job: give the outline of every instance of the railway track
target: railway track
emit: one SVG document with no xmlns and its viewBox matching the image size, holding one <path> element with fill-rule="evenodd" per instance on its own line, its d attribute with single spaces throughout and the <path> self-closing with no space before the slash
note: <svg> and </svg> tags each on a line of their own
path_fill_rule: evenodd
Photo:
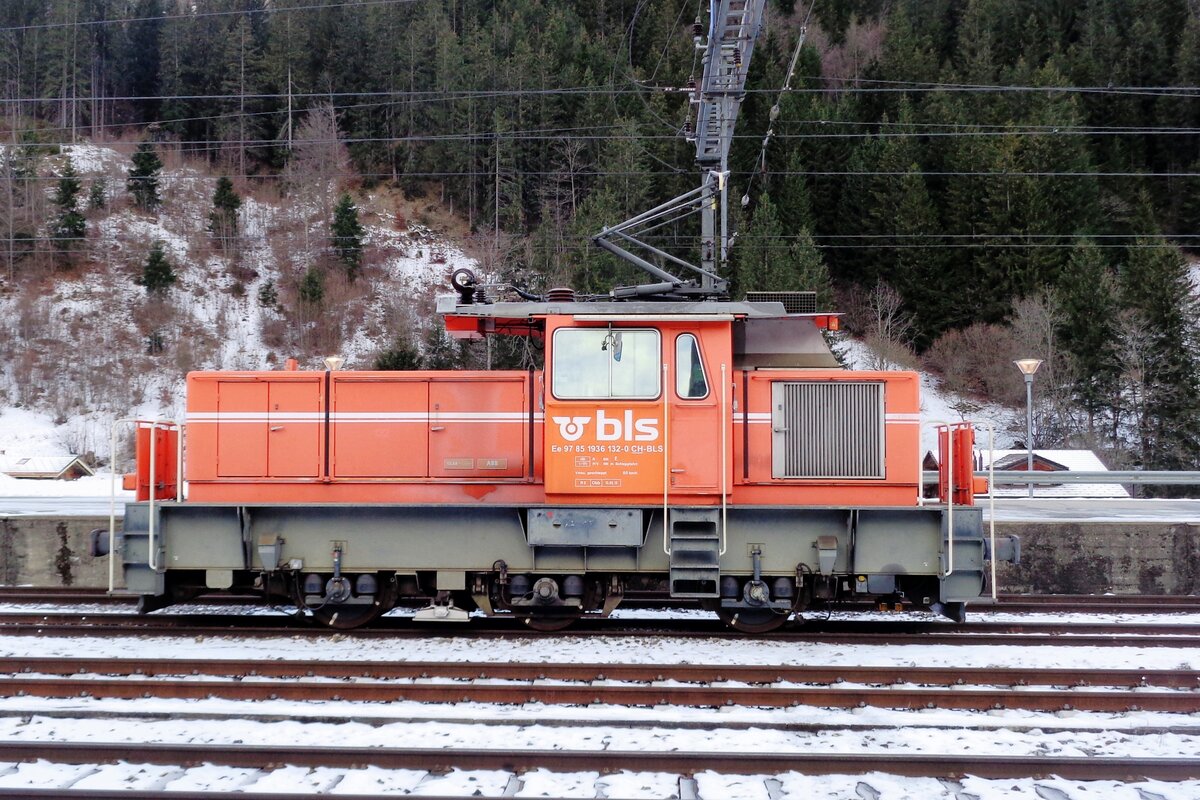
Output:
<svg viewBox="0 0 1200 800">
<path fill-rule="evenodd" d="M 1106 622 L 1101 623 L 993 622 L 978 620 L 959 625 L 944 621 L 838 619 L 809 621 L 763 635 L 769 641 L 856 644 L 915 644 L 1185 647 L 1200 647 L 1200 624 Z M 0 612 L 0 635 L 25 636 L 136 635 L 149 636 L 234 636 L 249 638 L 339 635 L 305 619 L 280 614 L 264 615 L 78 613 Z M 407 617 L 385 617 L 370 627 L 354 630 L 352 635 L 360 639 L 447 636 L 459 638 L 545 638 L 548 634 L 529 630 L 513 619 L 479 618 L 465 624 L 415 622 Z M 582 620 L 563 635 L 616 637 L 749 638 L 747 634 L 731 631 L 714 619 L 691 618 Z"/>
<path fill-rule="evenodd" d="M 558 772 L 662 772 L 689 775 L 708 770 L 730 775 L 768 775 L 794 771 L 816 774 L 860 773 L 878 771 L 900 776 L 957 779 L 970 775 L 986 778 L 1042 777 L 1051 775 L 1080 780 L 1148 780 L 1179 781 L 1200 778 L 1200 758 L 1110 758 L 1094 757 L 942 755 L 907 753 L 900 759 L 894 753 L 826 754 L 595 750 L 472 749 L 291 746 L 97 743 L 0 741 L 0 761 L 25 761 L 45 759 L 62 764 L 100 764 L 120 761 L 171 766 L 209 765 L 267 770 L 286 764 L 300 767 L 414 769 L 436 772 L 453 770 L 497 770 L 519 773 L 542 768 Z"/>
<path fill-rule="evenodd" d="M 263 722 L 357 722 L 366 726 L 463 723 L 452 704 L 532 705 L 541 710 L 523 723 L 501 714 L 494 725 L 545 725 L 543 704 L 561 704 L 563 731 L 583 724 L 570 708 L 595 705 L 631 707 L 615 729 L 662 728 L 697 731 L 696 743 L 736 730 L 818 735 L 826 729 L 874 731 L 880 724 L 847 716 L 829 726 L 819 709 L 939 709 L 965 714 L 996 709 L 1040 711 L 1167 712 L 1180 715 L 1200 712 L 1200 669 L 1080 669 L 666 664 L 502 663 L 429 661 L 293 660 L 186 658 L 64 658 L 0 657 L 0 697 L 127 698 L 128 715 L 114 706 L 23 706 L 10 700 L 7 715 L 47 716 L 59 730 L 71 731 L 71 719 L 111 719 L 114 733 L 156 722 L 216 727 L 259 718 L 253 702 L 263 709 Z M 988 779 L 1057 777 L 1083 781 L 1200 780 L 1200 759 L 1032 755 L 933 754 L 921 751 L 919 731 L 911 739 L 917 752 L 889 750 L 854 754 L 814 752 L 810 746 L 756 748 L 746 743 L 720 750 L 679 747 L 610 749 L 564 744 L 562 749 L 538 749 L 535 737 L 523 747 L 492 747 L 488 736 L 448 748 L 327 746 L 322 742 L 270 746 L 221 743 L 62 741 L 63 736 L 9 735 L 0 744 L 0 762 L 50 764 L 98 775 L 107 769 L 183 775 L 192 770 L 257 770 L 269 786 L 274 774 L 290 769 L 322 771 L 417 770 L 433 781 L 475 770 L 514 787 L 533 774 L 624 773 L 678 775 L 679 796 L 693 796 L 698 775 L 755 776 L 746 780 L 785 781 L 788 774 L 883 774 L 955 782 L 968 775 Z M 157 797 L 162 794 L 67 789 L 0 791 L 0 797 L 110 798 Z M 1137 722 L 1126 726 L 1126 736 L 1197 736 L 1197 726 L 1162 721 L 1143 732 Z M 680 724 L 663 721 L 659 708 L 731 708 L 745 709 L 729 726 L 724 712 L 709 710 Z M 179 713 L 181 707 L 136 705 L 142 699 L 191 698 L 202 703 Z M 817 710 L 765 719 L 745 713 L 791 705 Z M 382 704 L 396 701 L 433 704 L 426 713 L 409 704 L 381 717 Z M 944 734 L 945 720 L 914 717 L 915 731 L 930 726 Z M 261 705 L 266 701 L 314 702 L 311 715 L 303 707 Z M 175 793 L 169 796 L 211 800 L 217 792 Z M 284 795 L 250 791 L 241 796 L 266 800 Z M 248 705 L 204 707 L 207 698 Z M 1028 736 L 1040 736 L 1045 718 L 1028 728 Z M 353 703 L 372 703 L 363 717 Z M 327 795 L 287 793 L 290 798 Z"/>
<path fill-rule="evenodd" d="M 84 673 L 119 676 L 201 676 L 394 680 L 436 678 L 458 680 L 533 680 L 715 683 L 736 682 L 749 684 L 796 683 L 906 684 L 949 687 L 975 683 L 1012 686 L 1110 687 L 1200 689 L 1200 670 L 1176 670 L 989 668 L 985 670 L 947 667 L 655 664 L 470 662 L 423 661 L 351 662 L 304 660 L 218 659 L 29 658 L 0 658 L 0 674 L 78 675 Z"/>
<path fill-rule="evenodd" d="M 698 707 L 792 707 L 930 709 L 1130 712 L 1134 711 L 1200 713 L 1200 692 L 1194 691 L 1200 684 L 1200 672 L 1183 670 L 1001 670 L 728 666 L 597 664 L 562 665 L 417 662 L 348 665 L 334 662 L 275 662 L 203 660 L 51 659 L 0 659 L 0 696 L 199 699 L 393 702 L 657 706 Z"/>
<path fill-rule="evenodd" d="M 975 612 L 1000 611 L 1010 613 L 1114 613 L 1131 614 L 1200 613 L 1200 595 L 1044 595 L 1002 594 L 995 605 L 980 604 L 972 607 Z M 136 600 L 126 596 L 108 594 L 105 589 L 93 588 L 76 589 L 60 587 L 0 587 L 0 603 L 29 604 L 37 603 L 74 604 L 93 604 L 117 607 L 134 607 Z M 258 596 L 214 594 L 201 597 L 192 602 L 209 606 L 262 606 L 262 600 Z M 627 598 L 622 608 L 656 608 L 671 607 L 670 602 L 647 599 Z M 839 604 L 833 610 L 860 611 L 872 610 L 870 605 Z"/>
</svg>

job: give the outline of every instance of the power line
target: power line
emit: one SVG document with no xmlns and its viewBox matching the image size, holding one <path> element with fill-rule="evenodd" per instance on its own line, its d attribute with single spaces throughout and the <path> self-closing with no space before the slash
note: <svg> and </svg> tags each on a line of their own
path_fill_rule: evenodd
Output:
<svg viewBox="0 0 1200 800">
<path fill-rule="evenodd" d="M 980 246 L 1035 246 L 1074 247 L 1083 242 L 1099 247 L 1126 248 L 1136 246 L 1159 247 L 1177 240 L 1200 240 L 1200 233 L 1160 234 L 1156 233 L 1099 234 L 1063 233 L 888 233 L 866 234 L 781 234 L 767 237 L 768 241 L 828 240 L 832 239 L 875 240 L 861 243 L 842 245 L 831 243 L 818 246 L 890 249 L 897 247 L 926 248 L 939 246 L 922 243 L 896 245 L 884 240 L 964 239 L 975 241 L 942 243 L 947 247 Z M 218 236 L 201 227 L 183 232 L 183 236 L 197 236 L 207 240 L 271 243 L 273 234 L 240 233 Z M 669 244 L 695 244 L 695 237 L 673 234 L 645 235 L 646 240 Z M 61 237 L 40 235 L 21 238 L 17 241 L 86 241 L 87 237 Z M 554 237 L 557 241 L 590 242 L 593 237 L 589 235 L 565 233 Z M 1138 240 L 1153 240 L 1139 246 Z M 1069 240 L 1062 242 L 1046 242 L 1052 239 Z M 287 217 L 286 211 L 281 210 L 279 215 Z M 294 232 L 294 236 L 303 236 L 303 232 Z M 98 220 L 88 220 L 92 225 L 97 224 Z M 214 244 L 213 251 L 222 249 Z M 106 219 L 120 212 L 112 212 Z M 1040 240 L 1035 242 L 1027 242 L 1022 240 Z M 423 247 L 428 242 L 418 242 Z M 117 238 L 132 238 L 122 235 Z"/>
<path fill-rule="evenodd" d="M 635 89 L 611 85 L 598 86 L 506 89 L 438 90 L 385 90 L 290 92 L 281 92 L 155 95 L 109 95 L 83 98 L 66 96 L 24 97 L 3 98 L 3 102 L 22 104 L 52 104 L 67 101 L 90 102 L 94 99 L 109 102 L 184 101 L 218 101 L 312 99 L 323 100 L 333 98 L 381 97 L 394 98 L 398 101 L 413 102 L 421 100 L 506 98 L 520 96 L 586 95 L 591 94 L 635 95 L 640 93 Z"/>
<path fill-rule="evenodd" d="M 1191 179 L 1200 177 L 1200 172 L 1181 173 L 948 173 L 939 177 L 1011 178 L 1081 178 L 1094 177 Z M 437 171 L 433 170 L 398 171 L 344 173 L 336 176 L 336 180 L 365 178 L 376 179 L 406 179 L 495 178 L 494 170 Z M 685 170 L 627 171 L 597 171 L 593 170 L 573 173 L 553 171 L 521 171 L 519 176 L 564 178 L 641 177 L 676 177 L 689 174 Z M 263 183 L 283 180 L 282 176 L 272 175 L 247 174 L 232 171 L 208 176 L 158 176 L 159 185 L 185 184 L 191 182 L 214 182 L 220 177 Z M 903 176 L 907 173 L 780 172 L 770 174 L 783 176 L 842 177 L 848 175 Z M 61 176 L 37 176 L 14 179 L 18 183 L 55 183 L 60 180 Z M 83 174 L 80 179 L 86 181 L 98 178 L 113 178 L 110 174 L 98 175 Z M 747 177 L 753 173 L 749 171 L 733 171 L 730 175 Z M 578 190 L 576 194 L 585 195 L 586 191 Z"/>
<path fill-rule="evenodd" d="M 806 130 L 802 133 L 774 133 L 774 137 L 790 139 L 855 138 L 907 138 L 1060 135 L 1101 136 L 1116 135 L 1197 135 L 1200 128 L 1179 126 L 1031 125 L 988 125 L 957 123 L 891 123 L 884 121 L 836 121 L 820 119 L 793 119 L 778 121 L 789 126 L 823 128 L 831 126 L 855 126 L 869 130 L 846 133 L 823 133 Z M 219 114 L 171 119 L 167 124 L 160 121 L 93 124 L 85 125 L 90 130 L 116 129 L 133 130 L 176 125 L 187 122 L 278 116 L 287 112 L 282 108 L 248 112 L 234 111 Z M 622 125 L 596 125 L 564 128 L 513 129 L 502 131 L 482 131 L 465 134 L 417 134 L 447 138 L 459 136 L 517 136 L 527 133 L 622 130 Z M 415 101 L 405 100 L 390 102 L 335 104 L 329 106 L 334 112 L 372 109 L 391 109 L 412 102 L 436 101 L 443 98 L 419 98 Z M 60 132 L 71 130 L 71 126 L 47 124 L 36 127 L 16 129 L 16 134 Z M 675 134 L 641 134 L 622 138 L 653 139 L 677 139 Z M 755 134 L 735 134 L 735 138 L 757 139 Z M 579 136 L 584 139 L 617 137 Z M 899 129 L 892 132 L 874 128 Z M 60 145 L 75 143 L 63 141 Z"/>
<path fill-rule="evenodd" d="M 68 27 L 93 27 L 141 22 L 185 20 L 240 15 L 246 16 L 264 14 L 342 8 L 352 8 L 407 4 L 418 2 L 420 0 L 352 0 L 348 2 L 331 2 L 267 8 L 201 12 L 197 11 L 185 14 L 166 14 L 150 16 L 53 23 L 44 23 L 0 28 L 0 34 L 11 32 L 54 29 Z"/>
<path fill-rule="evenodd" d="M 377 90 L 292 92 L 263 92 L 239 94 L 223 93 L 187 95 L 113 95 L 100 98 L 86 97 L 59 97 L 55 96 L 6 98 L 5 102 L 26 103 L 54 103 L 66 100 L 88 102 L 96 98 L 106 101 L 137 102 L 177 100 L 182 101 L 254 100 L 287 99 L 320 99 L 354 97 L 377 97 L 474 99 L 494 97 L 565 95 L 644 95 L 643 88 L 613 85 L 532 89 L 527 88 L 509 89 L 440 91 L 428 90 L 412 91 L 395 89 Z M 997 93 L 1010 92 L 1045 92 L 1099 94 L 1141 94 L 1188 99 L 1200 98 L 1200 87 L 1192 86 L 1168 87 L 1046 87 L 1020 86 L 962 87 L 956 89 L 947 85 L 936 85 L 931 91 L 945 90 L 950 91 Z M 914 91 L 914 89 L 900 89 L 859 87 L 843 90 L 858 93 Z M 695 90 L 688 87 L 662 87 L 649 87 L 661 93 L 688 94 Z M 795 94 L 829 94 L 829 89 L 794 87 L 788 91 Z M 777 94 L 777 89 L 745 87 L 742 91 L 747 94 Z M 416 0 L 387 0 L 399 2 L 416 2 Z M 824 121 L 831 125 L 836 121 Z M 900 125 L 910 123 L 890 123 Z"/>
</svg>

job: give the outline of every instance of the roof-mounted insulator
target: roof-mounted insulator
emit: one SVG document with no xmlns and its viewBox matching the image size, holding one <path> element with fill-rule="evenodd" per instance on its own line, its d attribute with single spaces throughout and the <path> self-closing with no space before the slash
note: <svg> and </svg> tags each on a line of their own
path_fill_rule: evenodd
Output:
<svg viewBox="0 0 1200 800">
<path fill-rule="evenodd" d="M 575 302 L 575 293 L 573 288 L 567 287 L 556 287 L 548 290 L 546 294 L 546 301 L 556 303 Z"/>
</svg>

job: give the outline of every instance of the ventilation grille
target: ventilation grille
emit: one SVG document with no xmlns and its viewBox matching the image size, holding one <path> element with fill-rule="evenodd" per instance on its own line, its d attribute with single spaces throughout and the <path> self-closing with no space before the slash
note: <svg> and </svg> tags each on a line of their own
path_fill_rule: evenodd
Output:
<svg viewBox="0 0 1200 800">
<path fill-rule="evenodd" d="M 778 302 L 783 304 L 786 312 L 790 314 L 811 314 L 817 312 L 816 293 L 805 291 L 763 291 L 759 292 L 746 292 L 746 298 L 747 302 Z"/>
<path fill-rule="evenodd" d="M 883 384 L 876 382 L 774 382 L 772 386 L 772 446 L 773 478 L 836 478 L 861 479 L 885 477 Z"/>
</svg>

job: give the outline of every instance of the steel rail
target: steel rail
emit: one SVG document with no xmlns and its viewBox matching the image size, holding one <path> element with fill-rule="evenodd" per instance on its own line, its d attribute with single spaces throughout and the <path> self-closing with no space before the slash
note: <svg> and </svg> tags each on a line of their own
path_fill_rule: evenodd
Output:
<svg viewBox="0 0 1200 800">
<path fill-rule="evenodd" d="M 698 752 L 665 751 L 469 749 L 306 746 L 253 746 L 226 744 L 167 744 L 51 742 L 53 741 L 0 741 L 0 760 L 25 762 L 43 760 L 61 764 L 140 763 L 179 766 L 202 765 L 267 769 L 283 765 L 310 767 L 355 768 L 369 765 L 387 769 L 418 769 L 436 773 L 455 769 L 502 770 L 518 773 L 540 768 L 566 772 L 595 771 L 606 774 L 621 770 L 663 772 L 688 775 L 703 771 L 742 775 L 767 775 L 793 771 L 815 774 L 855 774 L 876 771 L 900 776 L 957 779 L 970 775 L 985 778 L 1043 777 L 1053 775 L 1076 780 L 1150 780 L 1179 781 L 1200 778 L 1200 758 L 1164 758 L 951 755 L 888 751 L 866 754 L 775 753 L 714 751 Z"/>
<path fill-rule="evenodd" d="M 1169 596 L 1129 596 L 1124 600 L 1091 599 L 1088 595 L 1076 601 L 1047 602 L 1039 598 L 1005 600 L 1002 595 L 998 603 L 971 607 L 971 613 L 985 615 L 998 612 L 1017 613 L 1085 613 L 1138 614 L 1142 615 L 1180 613 L 1200 613 L 1200 598 Z M 19 590 L 0 590 L 0 603 L 32 605 L 41 603 L 67 606 L 84 604 L 118 608 L 123 607 L 134 609 L 137 599 L 126 596 L 90 595 L 76 595 L 65 592 L 32 594 Z M 186 606 L 196 605 L 228 607 L 268 607 L 261 598 L 217 595 L 210 597 L 198 598 L 179 605 Z M 670 609 L 680 607 L 668 601 L 651 601 L 627 600 L 621 604 L 624 609 Z M 835 612 L 856 613 L 874 612 L 876 608 L 874 604 L 847 602 L 834 605 L 828 610 Z M 39 613 L 56 613 L 54 610 Z"/>
<path fill-rule="evenodd" d="M 1181 639 L 1200 636 L 1200 623 L 1090 622 L 1021 622 L 973 620 L 958 625 L 945 620 L 879 619 L 851 619 L 808 619 L 781 632 L 772 632 L 764 637 L 771 639 L 787 636 L 800 638 L 841 633 L 881 633 L 899 635 L 925 635 L 951 633 L 960 637 L 989 634 L 1073 636 L 1102 634 L 1124 636 L 1176 636 Z M 19 626 L 30 625 L 44 626 L 77 624 L 81 627 L 101 628 L 127 628 L 131 630 L 214 628 L 245 629 L 270 628 L 290 633 L 321 626 L 307 618 L 300 619 L 281 614 L 210 614 L 191 612 L 173 614 L 21 612 L 0 611 L 0 632 Z M 569 632 L 581 635 L 622 635 L 627 633 L 668 636 L 691 634 L 746 636 L 726 627 L 716 619 L 688 617 L 675 619 L 581 619 Z M 455 631 L 469 635 L 474 632 L 499 631 L 514 633 L 527 631 L 519 619 L 479 618 L 466 625 L 437 626 L 403 617 L 385 617 L 355 633 L 386 632 Z"/>
<path fill-rule="evenodd" d="M 1159 614 L 1192 611 L 1200 613 L 1200 596 L 1190 595 L 1039 595 L 1001 594 L 996 602 L 971 606 L 972 612 L 985 614 L 996 612 L 1026 613 L 1040 611 L 1051 612 Z M 110 595 L 103 589 L 73 589 L 62 587 L 0 587 L 0 602 L 19 604 L 52 603 L 65 605 L 84 604 L 134 607 L 138 598 L 121 595 Z M 266 607 L 263 598 L 250 595 L 213 594 L 199 597 L 177 605 Z M 679 604 L 668 599 L 627 597 L 621 607 L 628 609 L 651 608 L 662 609 L 678 608 Z M 848 602 L 831 604 L 830 611 L 862 612 L 875 610 L 873 604 Z"/>
<path fill-rule="evenodd" d="M 1183 634 L 1105 632 L 1121 627 L 1136 630 L 1142 627 L 1128 624 L 1123 626 L 1063 626 L 1077 628 L 1080 633 L 1031 632 L 1012 629 L 1022 626 L 1002 626 L 1010 632 L 972 632 L 969 627 L 929 626 L 925 632 L 901 628 L 891 632 L 811 630 L 800 628 L 790 632 L 773 632 L 759 637 L 729 630 L 713 629 L 704 631 L 655 628 L 580 628 L 556 635 L 582 638 L 603 637 L 615 638 L 700 639 L 758 640 L 781 642 L 901 646 L 908 645 L 966 645 L 1134 647 L 1200 648 L 1200 636 Z M 92 624 L 91 620 L 81 623 L 43 621 L 5 622 L 0 615 L 0 636 L 97 636 L 113 638 L 123 636 L 184 636 L 227 637 L 238 639 L 352 636 L 357 639 L 426 639 L 444 636 L 460 639 L 544 639 L 548 634 L 514 627 L 471 628 L 424 623 L 421 627 L 371 628 L 337 631 L 311 626 L 225 626 L 173 623 L 168 625 Z"/>
<path fill-rule="evenodd" d="M 533 680 L 710 683 L 736 682 L 750 684 L 790 683 L 803 684 L 832 684 L 837 683 L 939 686 L 983 685 L 1003 686 L 1122 687 L 1200 688 L 1200 670 L 1077 669 L 916 667 L 900 666 L 868 667 L 850 666 L 556 663 L 407 661 L 395 662 L 350 662 L 307 660 L 283 661 L 255 659 L 194 659 L 0 657 L 0 674 L 77 675 L 83 673 L 113 676 L 187 676 L 396 680 L 400 679 Z"/>
<path fill-rule="evenodd" d="M 841 685 L 820 687 L 668 686 L 633 684 L 574 684 L 441 682 L 331 683 L 327 681 L 247 682 L 238 680 L 118 679 L 81 676 L 74 678 L 21 678 L 0 678 L 0 697 L 139 699 L 224 699 L 249 701 L 388 702 L 578 705 L 660 706 L 714 708 L 733 706 L 783 708 L 787 707 L 923 709 L 1061 711 L 1123 712 L 1145 711 L 1187 714 L 1200 712 L 1200 692 L 1096 691 L 952 688 L 851 688 Z"/>
</svg>

